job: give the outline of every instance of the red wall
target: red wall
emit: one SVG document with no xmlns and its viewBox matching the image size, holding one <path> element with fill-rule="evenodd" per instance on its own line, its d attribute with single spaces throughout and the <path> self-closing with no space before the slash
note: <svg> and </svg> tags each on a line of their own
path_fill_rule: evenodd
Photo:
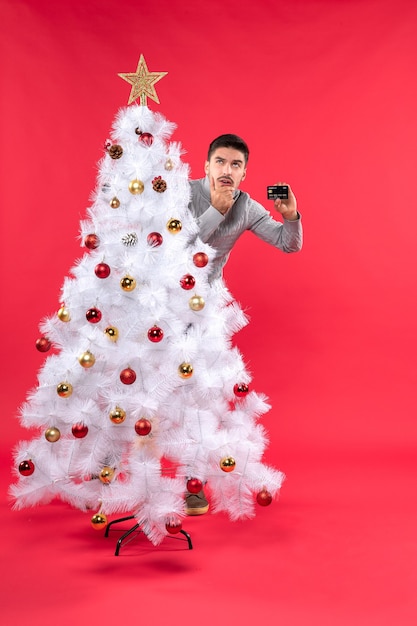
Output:
<svg viewBox="0 0 417 626">
<path fill-rule="evenodd" d="M 2 446 L 6 453 L 21 433 L 14 415 L 34 382 L 42 357 L 34 348 L 39 320 L 56 309 L 62 280 L 81 251 L 77 240 L 79 223 L 88 205 L 104 143 L 118 108 L 127 104 L 130 87 L 116 75 L 134 70 L 142 52 L 150 70 L 169 72 L 156 86 L 161 104 L 148 103 L 178 125 L 174 138 L 182 142 L 194 177 L 202 176 L 207 144 L 222 132 L 236 132 L 246 138 L 252 151 L 244 189 L 262 202 L 266 185 L 281 179 L 289 180 L 297 196 L 305 227 L 305 249 L 298 255 L 285 256 L 246 234 L 233 253 L 225 275 L 231 291 L 250 314 L 252 322 L 236 339 L 254 374 L 257 389 L 270 396 L 274 408 L 264 421 L 271 434 L 271 454 L 307 449 L 313 451 L 414 445 L 416 432 L 414 387 L 416 378 L 415 173 L 417 134 L 416 41 L 417 5 L 411 0 L 360 0 L 227 1 L 206 3 L 166 0 L 61 0 L 0 0 L 2 84 L 0 97 L 1 177 L 1 212 Z"/>
</svg>

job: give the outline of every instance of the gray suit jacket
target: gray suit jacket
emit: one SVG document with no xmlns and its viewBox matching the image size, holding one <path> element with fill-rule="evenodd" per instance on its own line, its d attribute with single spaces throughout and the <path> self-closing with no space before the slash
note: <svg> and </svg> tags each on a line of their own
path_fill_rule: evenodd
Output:
<svg viewBox="0 0 417 626">
<path fill-rule="evenodd" d="M 245 192 L 239 190 L 235 191 L 235 203 L 225 216 L 210 205 L 210 189 L 208 177 L 190 182 L 191 188 L 191 201 L 189 207 L 197 221 L 200 229 L 199 233 L 201 240 L 213 247 L 216 253 L 212 268 L 212 279 L 220 277 L 224 266 L 235 243 L 242 233 L 247 230 L 251 231 L 262 240 L 287 253 L 297 252 L 301 249 L 303 235 L 301 217 L 297 220 L 280 222 L 275 220 L 261 204 L 255 201 Z"/>
</svg>

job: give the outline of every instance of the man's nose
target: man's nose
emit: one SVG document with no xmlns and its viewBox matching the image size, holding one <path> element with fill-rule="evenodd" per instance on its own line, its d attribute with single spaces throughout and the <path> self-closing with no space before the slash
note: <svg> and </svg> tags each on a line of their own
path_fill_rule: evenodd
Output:
<svg viewBox="0 0 417 626">
<path fill-rule="evenodd" d="M 231 167 L 230 163 L 224 163 L 223 166 L 223 170 L 225 174 L 230 174 L 231 172 Z"/>
</svg>

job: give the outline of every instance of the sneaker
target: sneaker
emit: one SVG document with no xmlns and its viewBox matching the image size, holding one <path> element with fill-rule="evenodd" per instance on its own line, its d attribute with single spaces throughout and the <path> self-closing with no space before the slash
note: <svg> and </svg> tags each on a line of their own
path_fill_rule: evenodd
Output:
<svg viewBox="0 0 417 626">
<path fill-rule="evenodd" d="M 208 502 L 206 498 L 203 489 L 198 494 L 194 494 L 187 492 L 185 498 L 186 502 L 186 506 L 185 511 L 187 515 L 202 515 L 208 512 L 209 506 Z"/>
</svg>

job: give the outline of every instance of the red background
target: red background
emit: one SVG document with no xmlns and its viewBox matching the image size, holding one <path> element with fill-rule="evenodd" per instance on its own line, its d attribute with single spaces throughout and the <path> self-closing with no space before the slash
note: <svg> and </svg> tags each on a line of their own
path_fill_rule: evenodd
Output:
<svg viewBox="0 0 417 626">
<path fill-rule="evenodd" d="M 417 135 L 416 41 L 417 5 L 411 0 L 257 0 L 256 4 L 233 0 L 204 2 L 136 0 L 0 0 L 1 245 L 2 419 L 1 425 L 2 551 L 6 557 L 1 606 L 7 624 L 60 624 L 152 620 L 154 624 L 211 623 L 228 620 L 289 625 L 415 624 L 417 619 L 416 582 L 416 382 L 415 174 Z M 235 338 L 254 375 L 254 386 L 269 396 L 274 409 L 263 419 L 271 440 L 266 459 L 288 475 L 279 503 L 260 511 L 255 521 L 233 524 L 221 515 L 188 520 L 195 550 L 173 549 L 169 541 L 156 549 L 139 538 L 115 559 L 111 545 L 90 528 L 88 517 L 61 504 L 12 513 L 5 493 L 10 482 L 11 450 L 19 438 L 26 437 L 14 416 L 35 380 L 43 357 L 33 348 L 41 318 L 57 309 L 62 280 L 81 252 L 77 236 L 95 181 L 101 150 L 118 108 L 126 105 L 130 88 L 116 74 L 134 71 L 142 52 L 150 70 L 169 72 L 156 86 L 161 104 L 148 103 L 178 125 L 173 138 L 182 142 L 194 178 L 202 176 L 208 142 L 222 132 L 237 132 L 247 140 L 252 151 L 244 189 L 263 202 L 266 185 L 288 179 L 297 196 L 305 230 L 305 245 L 301 254 L 287 256 L 273 250 L 248 233 L 237 245 L 225 272 L 229 288 L 251 317 L 251 324 Z"/>
</svg>

